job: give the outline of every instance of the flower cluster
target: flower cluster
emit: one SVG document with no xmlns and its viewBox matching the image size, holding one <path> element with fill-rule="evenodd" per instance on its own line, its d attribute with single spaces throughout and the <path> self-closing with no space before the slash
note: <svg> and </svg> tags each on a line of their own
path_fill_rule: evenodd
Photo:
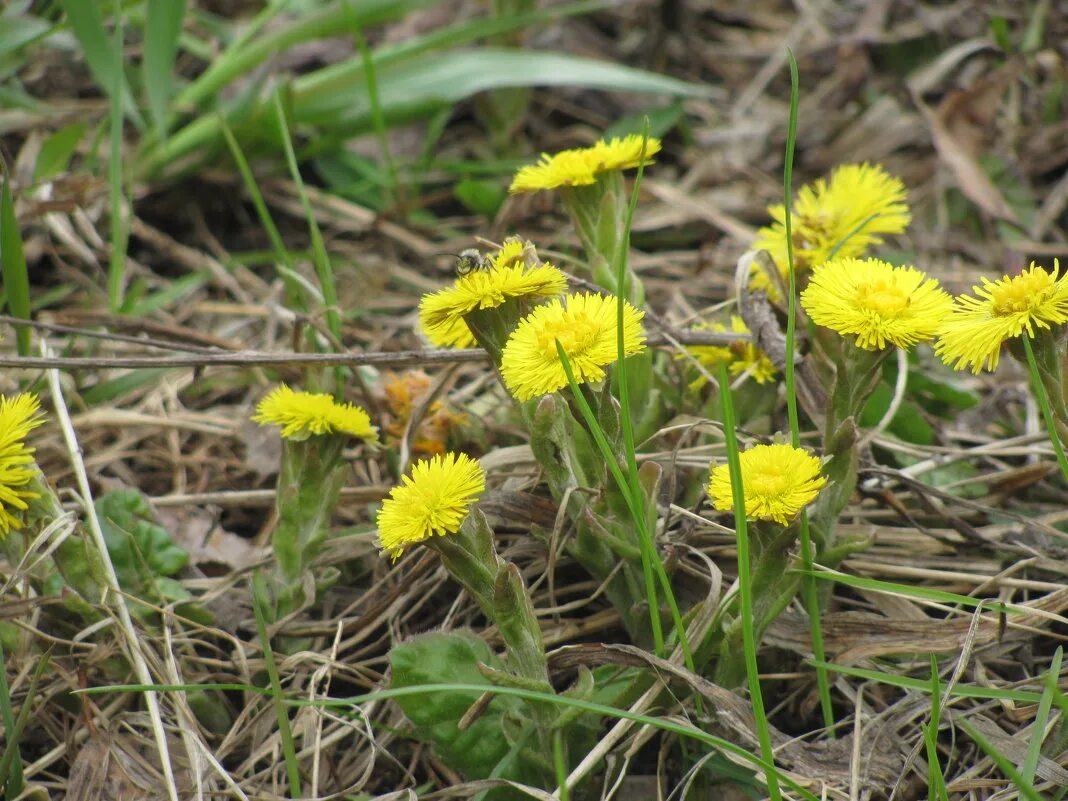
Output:
<svg viewBox="0 0 1068 801">
<path fill-rule="evenodd" d="M 448 453 L 417 462 L 408 476 L 403 476 L 401 485 L 393 488 L 378 514 L 379 542 L 383 550 L 395 560 L 401 556 L 406 548 L 434 537 L 457 533 L 468 514 L 470 505 L 475 502 L 485 489 L 485 473 L 479 462 L 463 454 Z"/>
<path fill-rule="evenodd" d="M 35 449 L 26 445 L 25 440 L 29 433 L 43 422 L 37 396 L 31 393 L 22 393 L 12 398 L 0 397 L 0 540 L 4 539 L 11 530 L 23 527 L 20 514 L 28 509 L 28 501 L 39 497 L 39 493 L 28 488 L 29 484 L 38 473 L 34 460 Z"/>
<path fill-rule="evenodd" d="M 475 270 L 456 279 L 451 287 L 424 296 L 420 304 L 420 322 L 423 333 L 432 344 L 439 347 L 471 348 L 477 343 L 464 317 L 475 310 L 496 308 L 513 298 L 545 298 L 557 296 L 566 290 L 567 280 L 562 272 L 550 264 L 544 263 L 528 267 L 524 261 L 525 244 L 520 240 L 511 239 L 491 259 L 487 269 Z"/>
<path fill-rule="evenodd" d="M 702 365 L 709 368 L 717 368 L 722 364 L 726 364 L 731 375 L 737 376 L 748 373 L 756 383 L 763 384 L 773 380 L 777 373 L 777 368 L 764 351 L 753 340 L 741 338 L 725 346 L 713 345 L 699 345 L 687 347 L 687 351 Z M 721 322 L 701 323 L 692 328 L 696 331 L 709 331 L 721 333 L 749 334 L 750 330 L 740 316 L 732 314 L 729 329 Z"/>
<path fill-rule="evenodd" d="M 281 427 L 281 437 L 297 441 L 304 440 L 311 436 L 339 433 L 354 436 L 369 442 L 377 442 L 377 429 L 372 425 L 366 410 L 349 403 L 338 403 L 330 394 L 295 391 L 282 383 L 269 393 L 258 405 L 252 420 L 263 425 L 276 425 Z"/>
<path fill-rule="evenodd" d="M 899 179 L 890 175 L 879 165 L 865 164 L 841 166 L 833 171 L 829 180 L 820 179 L 800 189 L 790 212 L 795 268 L 799 275 L 837 256 L 845 258 L 862 256 L 870 246 L 881 244 L 883 235 L 903 232 L 911 220 L 904 185 Z M 789 268 L 784 205 L 776 205 L 768 208 L 774 224 L 760 229 L 752 248 L 768 251 L 784 280 L 788 275 Z M 771 277 L 758 270 L 751 275 L 750 290 L 765 290 L 773 300 L 779 300 L 779 293 Z"/>
<path fill-rule="evenodd" d="M 993 371 L 998 365 L 1001 347 L 1006 341 L 1020 336 L 1026 331 L 1028 337 L 1034 338 L 1038 330 L 1051 328 L 1068 322 L 1068 274 L 1059 275 L 1059 261 L 1055 259 L 1052 273 L 1033 263 L 1015 277 L 1006 276 L 994 282 L 982 277 L 982 285 L 973 286 L 974 296 L 963 295 L 958 297 L 951 312 L 939 329 L 936 351 L 941 358 L 956 369 L 970 369 L 977 374 L 984 368 Z"/>
<path fill-rule="evenodd" d="M 557 299 L 538 307 L 520 323 L 509 339 L 502 354 L 501 373 L 506 386 L 518 400 L 524 401 L 562 389 L 569 384 L 556 345 L 558 340 L 570 362 L 576 380 L 581 383 L 602 380 L 605 375 L 605 367 L 615 362 L 618 354 L 617 335 L 617 299 L 591 293 L 567 295 L 562 302 Z M 624 354 L 633 355 L 643 350 L 645 337 L 641 324 L 644 313 L 624 302 L 623 313 Z"/>
<path fill-rule="evenodd" d="M 802 306 L 815 324 L 831 329 L 844 336 L 853 336 L 858 347 L 870 350 L 883 349 L 889 345 L 905 349 L 932 338 L 952 308 L 952 300 L 935 279 L 912 267 L 896 267 L 877 259 L 838 258 L 817 266 L 800 298 Z"/>
<path fill-rule="evenodd" d="M 785 444 L 755 445 L 740 454 L 740 463 L 746 519 L 771 521 L 787 526 L 803 508 L 814 501 L 827 479 L 821 475 L 820 460 L 803 450 Z M 715 508 L 721 511 L 731 511 L 734 505 L 733 490 L 728 463 L 711 467 L 708 494 Z"/>
<path fill-rule="evenodd" d="M 580 186 L 594 184 L 601 173 L 633 168 L 643 163 L 651 163 L 652 159 L 661 149 L 660 140 L 650 137 L 645 139 L 640 135 L 629 135 L 608 141 L 600 140 L 590 147 L 565 150 L 552 155 L 542 154 L 538 163 L 521 168 L 516 174 L 510 187 L 512 193 L 548 190 L 564 186 Z"/>
</svg>

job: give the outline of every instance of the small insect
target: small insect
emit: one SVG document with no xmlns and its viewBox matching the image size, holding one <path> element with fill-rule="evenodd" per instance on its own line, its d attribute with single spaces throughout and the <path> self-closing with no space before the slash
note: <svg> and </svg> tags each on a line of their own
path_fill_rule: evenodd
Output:
<svg viewBox="0 0 1068 801">
<path fill-rule="evenodd" d="M 469 248 L 462 251 L 456 258 L 455 271 L 458 276 L 465 276 L 474 271 L 489 270 L 492 266 L 492 260 L 474 248 Z"/>
</svg>

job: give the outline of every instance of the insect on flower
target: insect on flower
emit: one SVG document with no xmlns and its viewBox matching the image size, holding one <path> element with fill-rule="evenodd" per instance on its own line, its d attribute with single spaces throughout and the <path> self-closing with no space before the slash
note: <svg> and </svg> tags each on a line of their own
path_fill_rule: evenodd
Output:
<svg viewBox="0 0 1068 801">
<path fill-rule="evenodd" d="M 460 253 L 456 258 L 455 271 L 458 276 L 465 276 L 472 272 L 482 270 L 489 270 L 493 265 L 493 261 L 475 248 L 467 248 Z"/>
</svg>

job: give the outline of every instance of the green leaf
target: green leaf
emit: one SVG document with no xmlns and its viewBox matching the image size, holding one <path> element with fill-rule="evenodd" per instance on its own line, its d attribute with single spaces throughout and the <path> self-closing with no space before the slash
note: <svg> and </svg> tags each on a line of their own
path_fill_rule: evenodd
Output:
<svg viewBox="0 0 1068 801">
<path fill-rule="evenodd" d="M 490 218 L 494 217 L 508 195 L 499 182 L 484 180 L 465 179 L 458 182 L 453 189 L 454 195 L 470 212 Z"/>
<path fill-rule="evenodd" d="M 445 762 L 471 779 L 490 777 L 511 750 L 503 734 L 502 714 L 506 711 L 517 714 L 523 705 L 515 699 L 499 697 L 463 732 L 457 725 L 478 697 L 478 693 L 457 692 L 430 696 L 398 698 L 397 703 L 427 741 L 432 743 Z M 504 667 L 483 640 L 469 632 L 424 633 L 390 650 L 393 688 L 445 682 L 485 685 L 488 690 L 493 687 L 477 668 L 479 663 L 497 669 Z"/>
<path fill-rule="evenodd" d="M 176 574 L 188 561 L 188 554 L 173 542 L 168 532 L 157 523 L 152 508 L 144 495 L 133 489 L 111 491 L 97 498 L 95 507 L 112 562 L 122 588 L 140 597 L 151 595 L 151 600 L 181 600 L 188 596 L 182 594 L 176 598 L 173 583 L 161 584 L 158 579 Z"/>
<path fill-rule="evenodd" d="M 186 3 L 185 0 L 148 0 L 144 31 L 143 81 L 149 108 L 158 135 L 162 138 L 165 134 L 166 117 L 173 86 L 173 65 L 178 49 Z"/>
<path fill-rule="evenodd" d="M 605 139 L 633 134 L 640 135 L 646 130 L 645 125 L 648 119 L 648 135 L 652 137 L 661 138 L 674 128 L 684 119 L 685 111 L 683 101 L 675 101 L 669 104 L 656 108 L 645 110 L 628 115 L 618 120 L 602 133 Z"/>
<path fill-rule="evenodd" d="M 622 65 L 559 53 L 505 48 L 480 48 L 428 54 L 378 68 L 377 77 L 383 115 L 388 122 L 397 122 L 423 116 L 484 91 L 514 87 L 547 86 L 574 86 L 601 90 L 664 94 L 681 97 L 707 97 L 711 91 L 706 87 Z M 296 79 L 292 85 L 292 109 L 296 122 L 353 132 L 371 130 L 371 106 L 362 66 L 356 58 L 340 68 L 333 68 L 327 77 L 316 73 Z"/>
<path fill-rule="evenodd" d="M 45 139 L 42 145 L 36 161 L 34 172 L 34 180 L 38 182 L 46 180 L 66 171 L 78 144 L 84 135 L 87 127 L 84 122 L 77 122 L 60 129 Z"/>
<path fill-rule="evenodd" d="M 26 263 L 12 197 L 9 176 L 4 176 L 2 189 L 0 189 L 0 261 L 7 307 L 13 317 L 30 320 L 30 290 Z M 30 328 L 20 327 L 16 329 L 17 350 L 20 356 L 28 356 L 30 348 Z"/>
<path fill-rule="evenodd" d="M 889 432 L 907 442 L 928 445 L 934 442 L 935 434 L 934 430 L 924 417 L 919 407 L 909 399 L 905 399 L 900 404 L 894 416 L 887 427 Z M 893 396 L 893 388 L 884 380 L 875 389 L 869 399 L 861 416 L 861 427 L 872 427 L 879 423 L 888 410 Z"/>
</svg>

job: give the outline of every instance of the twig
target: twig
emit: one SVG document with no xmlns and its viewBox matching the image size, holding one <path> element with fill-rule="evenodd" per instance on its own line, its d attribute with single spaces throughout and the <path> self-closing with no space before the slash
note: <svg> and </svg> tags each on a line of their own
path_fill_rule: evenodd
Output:
<svg viewBox="0 0 1068 801">
<path fill-rule="evenodd" d="M 28 357 L 0 356 L 0 368 L 21 369 L 51 369 L 64 370 L 106 368 L 144 369 L 149 368 L 203 368 L 215 366 L 256 367 L 285 366 L 371 366 L 391 367 L 424 366 L 438 364 L 485 362 L 490 356 L 480 348 L 467 349 L 428 349 L 355 353 L 311 353 L 244 351 L 198 355 L 157 357 L 147 356 L 61 357 Z M 652 336 L 647 343 L 654 347 L 685 345 L 724 345 L 742 339 L 747 339 L 747 335 L 706 331 L 679 331 L 667 336 Z"/>
</svg>

